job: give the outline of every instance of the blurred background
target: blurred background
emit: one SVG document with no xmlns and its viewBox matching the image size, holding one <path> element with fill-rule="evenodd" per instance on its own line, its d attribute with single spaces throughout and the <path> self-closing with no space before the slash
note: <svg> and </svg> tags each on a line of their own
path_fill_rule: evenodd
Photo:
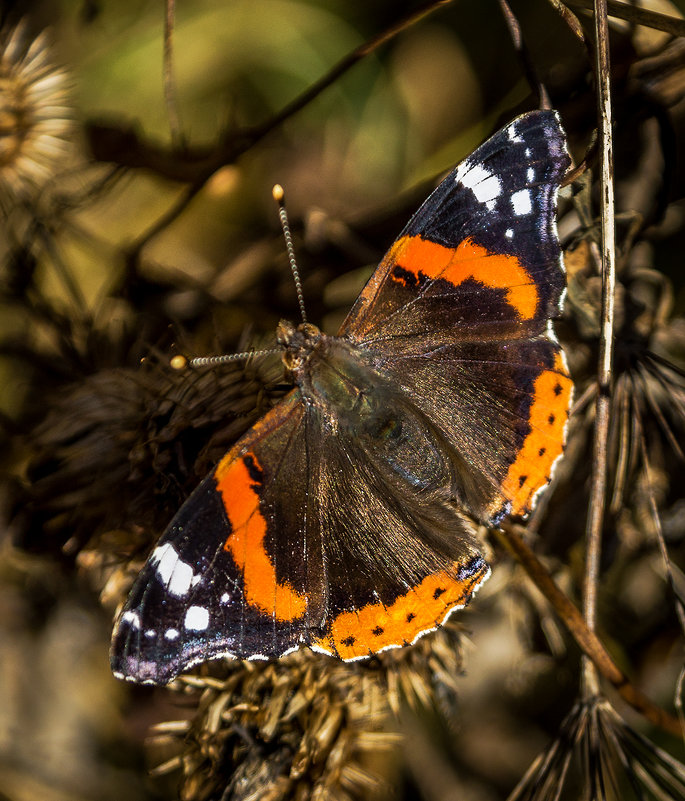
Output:
<svg viewBox="0 0 685 801">
<path fill-rule="evenodd" d="M 573 739 L 562 725 L 578 694 L 580 651 L 498 539 L 485 534 L 495 572 L 472 606 L 445 631 L 373 663 L 344 668 L 321 656 L 298 654 L 274 666 L 214 664 L 170 689 L 135 688 L 116 681 L 108 670 L 111 619 L 148 552 L 182 501 L 222 454 L 285 390 L 278 358 L 179 374 L 168 368 L 169 356 L 227 353 L 271 345 L 277 320 L 300 316 L 270 187 L 284 185 L 310 320 L 333 334 L 388 245 L 443 174 L 501 125 L 540 104 L 540 85 L 560 113 L 581 178 L 561 192 L 559 225 L 570 281 L 565 316 L 557 325 L 576 383 L 578 400 L 565 459 L 534 518 L 529 540 L 564 591 L 577 603 L 582 575 L 600 294 L 596 256 L 598 199 L 591 19 L 576 3 L 511 0 L 508 18 L 501 2 L 395 3 L 183 0 L 177 3 L 165 68 L 165 3 L 142 0 L 5 1 L 0 45 L 0 799 L 88 800 L 415 797 L 483 801 L 506 798 L 533 760 L 561 732 L 570 756 Z M 683 462 L 685 323 L 685 44 L 681 32 L 650 16 L 647 26 L 614 17 L 611 23 L 619 265 L 614 413 L 609 440 L 611 471 L 600 600 L 600 633 L 617 663 L 652 700 L 673 712 L 682 661 L 682 634 L 678 616 L 685 529 Z M 683 742 L 650 726 L 606 688 L 623 721 L 679 759 Z M 645 747 L 642 758 L 684 781 L 683 768 Z M 567 798 L 578 798 L 588 768 L 579 761 L 577 774 L 559 784 Z M 682 2 L 640 3 L 682 24 Z M 617 778 L 615 798 L 630 798 L 631 779 Z M 679 798 L 678 784 L 659 797 Z M 621 765 L 620 746 L 608 763 Z"/>
</svg>

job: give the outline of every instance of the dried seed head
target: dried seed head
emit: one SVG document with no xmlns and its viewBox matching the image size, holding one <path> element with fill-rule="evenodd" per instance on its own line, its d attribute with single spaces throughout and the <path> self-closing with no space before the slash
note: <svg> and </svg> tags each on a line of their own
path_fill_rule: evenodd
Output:
<svg viewBox="0 0 685 801">
<path fill-rule="evenodd" d="M 595 697 L 585 701 L 578 701 L 561 725 L 557 738 L 533 763 L 524 777 L 509 797 L 507 801 L 545 801 L 549 799 L 602 798 L 608 801 L 636 801 L 647 798 L 658 798 L 664 801 L 677 801 L 685 796 L 685 766 L 625 723 L 604 697 Z"/>
<path fill-rule="evenodd" d="M 24 25 L 19 26 L 0 34 L 0 208 L 9 208 L 12 203 L 29 200 L 35 197 L 64 164 L 64 159 L 68 155 L 73 122 L 68 101 L 68 81 L 66 72 L 54 65 L 46 34 L 42 33 L 33 40 L 28 40 Z"/>
<path fill-rule="evenodd" d="M 204 801 L 215 798 L 251 799 L 258 798 L 322 801 L 387 798 L 398 779 L 399 746 L 402 741 L 400 707 L 424 704 L 441 707 L 446 697 L 454 694 L 454 678 L 461 670 L 458 627 L 451 623 L 411 647 L 387 652 L 370 661 L 347 664 L 305 649 L 271 663 L 231 662 L 225 680 L 199 676 L 181 677 L 171 688 L 193 695 L 201 690 L 191 725 L 162 723 L 151 743 L 162 762 L 156 773 L 181 770 L 181 797 L 187 801 Z"/>
</svg>

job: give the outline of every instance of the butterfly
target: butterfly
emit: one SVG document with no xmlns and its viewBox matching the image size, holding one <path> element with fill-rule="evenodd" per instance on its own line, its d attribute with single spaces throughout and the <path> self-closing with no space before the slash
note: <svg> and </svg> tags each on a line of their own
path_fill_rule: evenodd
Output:
<svg viewBox="0 0 685 801">
<path fill-rule="evenodd" d="M 276 337 L 294 388 L 241 438 L 183 504 L 142 569 L 114 626 L 110 661 L 116 677 L 162 685 L 196 663 L 220 657 L 263 659 L 279 657 L 303 646 L 349 661 L 415 642 L 468 602 L 490 572 L 474 533 L 473 520 L 495 527 L 506 515 L 526 516 L 547 484 L 563 449 L 573 383 L 550 321 L 560 313 L 566 283 L 555 221 L 558 187 L 571 162 L 558 114 L 543 109 L 522 115 L 496 133 L 454 169 L 420 207 L 380 263 L 334 337 L 307 323 L 280 322 Z"/>
</svg>

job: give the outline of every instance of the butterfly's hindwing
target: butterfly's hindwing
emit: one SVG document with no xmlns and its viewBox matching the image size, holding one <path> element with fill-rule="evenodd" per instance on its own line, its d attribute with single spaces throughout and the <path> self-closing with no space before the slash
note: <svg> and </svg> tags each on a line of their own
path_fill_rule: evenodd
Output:
<svg viewBox="0 0 685 801">
<path fill-rule="evenodd" d="M 450 461 L 443 444 L 423 426 L 418 415 L 409 438 L 418 451 L 434 448 L 438 451 L 433 459 L 415 456 L 414 467 L 408 467 L 400 445 L 395 459 L 384 438 L 353 437 L 343 432 L 323 437 L 319 478 L 318 505 L 320 510 L 329 593 L 328 615 L 324 635 L 313 641 L 312 646 L 347 660 L 366 657 L 387 648 L 405 645 L 440 624 L 453 610 L 465 606 L 475 590 L 490 573 L 467 521 L 463 520 L 449 502 L 445 484 L 450 484 L 435 465 L 441 461 L 447 466 Z M 400 393 L 390 393 L 384 406 L 395 411 L 393 422 L 403 421 L 397 407 L 403 403 Z M 426 477 L 435 471 L 446 483 L 431 485 Z"/>
</svg>

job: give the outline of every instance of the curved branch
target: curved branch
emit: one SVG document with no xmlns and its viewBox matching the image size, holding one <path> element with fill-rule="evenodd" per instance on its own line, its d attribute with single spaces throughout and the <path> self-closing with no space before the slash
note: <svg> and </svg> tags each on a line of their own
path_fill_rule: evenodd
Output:
<svg viewBox="0 0 685 801">
<path fill-rule="evenodd" d="M 450 4 L 454 0 L 431 0 L 397 21 L 350 52 L 321 77 L 274 115 L 256 126 L 225 133 L 213 148 L 170 148 L 145 139 L 135 126 L 93 121 L 86 123 L 85 128 L 91 152 L 95 160 L 113 163 L 123 167 L 146 169 L 168 179 L 195 185 L 202 184 L 221 167 L 235 162 L 237 158 L 285 121 L 304 108 L 358 62 L 438 8 Z"/>
<path fill-rule="evenodd" d="M 683 733 L 679 720 L 655 704 L 630 682 L 628 678 L 615 663 L 604 646 L 595 633 L 588 628 L 579 610 L 558 587 L 549 573 L 520 535 L 526 529 L 509 523 L 503 530 L 497 532 L 502 542 L 522 566 L 535 585 L 550 603 L 585 655 L 590 659 L 597 669 L 616 689 L 623 699 L 653 724 L 670 733 L 680 737 Z"/>
</svg>

